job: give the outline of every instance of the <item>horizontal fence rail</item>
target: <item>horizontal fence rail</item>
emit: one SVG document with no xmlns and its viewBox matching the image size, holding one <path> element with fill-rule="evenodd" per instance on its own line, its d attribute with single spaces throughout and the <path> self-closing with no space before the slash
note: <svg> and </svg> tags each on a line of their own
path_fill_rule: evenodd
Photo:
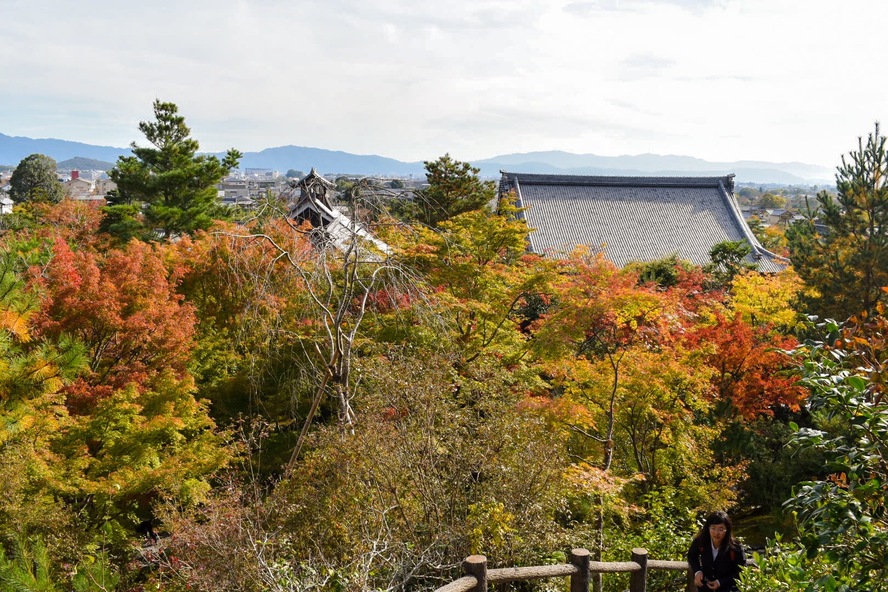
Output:
<svg viewBox="0 0 888 592">
<path fill-rule="evenodd" d="M 589 592 L 592 574 L 613 573 L 630 573 L 630 585 L 629 592 L 645 592 L 647 583 L 647 571 L 653 570 L 685 571 L 687 575 L 687 592 L 696 592 L 689 564 L 685 561 L 649 560 L 646 549 L 638 548 L 632 550 L 631 562 L 607 562 L 591 561 L 589 551 L 585 549 L 572 549 L 569 564 L 488 569 L 486 556 L 480 555 L 471 555 L 463 561 L 463 570 L 466 575 L 437 589 L 436 592 L 486 592 L 489 584 L 536 580 L 563 577 L 570 577 L 570 592 Z"/>
</svg>

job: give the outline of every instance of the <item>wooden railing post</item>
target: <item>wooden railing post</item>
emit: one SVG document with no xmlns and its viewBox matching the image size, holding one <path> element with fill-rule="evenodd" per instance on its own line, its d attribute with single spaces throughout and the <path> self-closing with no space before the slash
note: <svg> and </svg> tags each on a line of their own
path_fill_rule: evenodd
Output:
<svg viewBox="0 0 888 592">
<path fill-rule="evenodd" d="M 646 549 L 642 548 L 633 548 L 631 555 L 631 560 L 641 566 L 641 569 L 632 573 L 630 577 L 630 592 L 646 592 L 647 567 L 648 553 Z"/>
<path fill-rule="evenodd" d="M 487 592 L 487 558 L 483 555 L 471 555 L 464 560 L 463 565 L 463 570 L 466 575 L 474 576 L 477 580 L 477 586 L 473 589 L 477 592 Z"/>
<path fill-rule="evenodd" d="M 698 590 L 695 581 L 695 573 L 692 568 L 689 567 L 687 571 L 687 592 L 697 592 Z"/>
<path fill-rule="evenodd" d="M 589 571 L 590 563 L 590 552 L 586 549 L 579 548 L 571 550 L 570 557 L 570 563 L 577 567 L 578 573 L 571 575 L 570 582 L 570 592 L 589 592 L 590 582 L 590 575 Z"/>
</svg>

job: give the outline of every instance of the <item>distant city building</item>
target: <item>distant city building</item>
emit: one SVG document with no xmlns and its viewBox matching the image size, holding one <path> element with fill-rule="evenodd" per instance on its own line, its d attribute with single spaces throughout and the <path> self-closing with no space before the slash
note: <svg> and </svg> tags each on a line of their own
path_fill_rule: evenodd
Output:
<svg viewBox="0 0 888 592">
<path fill-rule="evenodd" d="M 245 168 L 244 171 L 244 176 L 249 177 L 275 179 L 281 176 L 280 172 L 271 169 L 257 168 Z"/>
<path fill-rule="evenodd" d="M 94 185 L 95 189 L 95 194 L 99 196 L 106 196 L 110 191 L 118 189 L 116 183 L 106 176 L 105 176 L 96 180 Z"/>
<path fill-rule="evenodd" d="M 75 176 L 73 178 L 63 183 L 66 197 L 73 199 L 83 199 L 93 195 L 94 189 L 93 183 Z M 75 175 L 78 171 L 74 171 Z"/>
<path fill-rule="evenodd" d="M 14 206 L 14 201 L 4 192 L 0 192 L 0 215 L 3 215 L 11 213 Z"/>
<path fill-rule="evenodd" d="M 236 205 L 240 207 L 252 207 L 257 201 L 281 194 L 287 188 L 287 179 L 278 172 L 268 169 L 247 169 L 243 171 L 234 171 L 217 185 L 220 202 L 229 205 Z"/>
</svg>

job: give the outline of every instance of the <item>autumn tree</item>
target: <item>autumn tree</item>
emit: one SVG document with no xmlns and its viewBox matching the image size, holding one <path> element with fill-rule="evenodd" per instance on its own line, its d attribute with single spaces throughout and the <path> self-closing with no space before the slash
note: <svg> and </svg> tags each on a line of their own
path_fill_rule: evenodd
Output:
<svg viewBox="0 0 888 592">
<path fill-rule="evenodd" d="M 575 361 L 571 366 L 560 366 L 566 370 L 573 366 L 577 376 L 602 381 L 604 399 L 596 404 L 603 413 L 602 421 L 596 421 L 599 433 L 591 438 L 601 445 L 601 455 L 597 461 L 603 470 L 609 470 L 613 461 L 614 433 L 623 359 L 633 346 L 642 343 L 655 344 L 659 338 L 666 318 L 663 314 L 666 304 L 658 290 L 637 286 L 637 275 L 629 273 L 622 273 L 600 255 L 579 252 L 562 266 L 566 271 L 556 293 L 558 305 L 536 323 L 535 346 L 542 357 L 559 359 L 564 356 Z M 589 366 L 602 361 L 607 372 L 599 377 Z"/>
<path fill-rule="evenodd" d="M 64 189 L 57 176 L 57 165 L 55 160 L 43 154 L 32 154 L 22 160 L 13 172 L 10 181 L 10 196 L 16 203 L 31 202 L 47 202 L 58 203 L 64 196 Z"/>
<path fill-rule="evenodd" d="M 195 378 L 200 396 L 210 401 L 213 418 L 222 426 L 233 426 L 242 417 L 257 425 L 267 422 L 278 427 L 264 443 L 261 462 L 265 474 L 277 474 L 292 452 L 294 445 L 293 431 L 308 414 L 320 379 L 319 362 L 313 340 L 320 337 L 319 328 L 300 275 L 294 271 L 275 245 L 288 249 L 299 261 L 314 249 L 308 235 L 288 225 L 281 214 L 248 229 L 267 235 L 244 238 L 245 228 L 227 224 L 219 226 L 220 232 L 185 237 L 163 249 L 167 266 L 183 271 L 177 291 L 193 309 L 196 322 L 189 367 Z M 336 414 L 336 400 L 326 388 L 317 414 L 325 418 Z"/>
<path fill-rule="evenodd" d="M 89 534 L 84 537 L 77 516 L 59 499 L 56 488 L 65 461 L 52 449 L 54 437 L 69 427 L 71 422 L 60 390 L 85 368 L 84 348 L 70 338 L 57 342 L 41 339 L 34 333 L 33 320 L 41 299 L 26 285 L 24 261 L 15 253 L 3 249 L 0 253 L 0 478 L 3 484 L 3 494 L 0 498 L 0 536 L 7 542 L 40 538 L 42 552 L 51 556 L 42 567 L 55 568 L 60 557 L 74 562 L 80 554 L 79 546 L 90 542 Z M 8 588 L 11 567 L 5 557 L 0 557 L 0 579 Z M 18 566 L 34 569 L 26 557 Z M 44 578 L 51 578 L 58 574 L 46 572 Z"/>
<path fill-rule="evenodd" d="M 786 199 L 784 196 L 768 192 L 761 196 L 758 201 L 758 207 L 766 209 L 780 209 L 785 207 L 787 203 Z"/>
<path fill-rule="evenodd" d="M 638 276 L 633 273 L 622 273 L 601 255 L 580 250 L 562 264 L 564 273 L 555 293 L 557 305 L 534 324 L 535 349 L 540 357 L 541 370 L 557 392 L 580 404 L 574 408 L 582 411 L 568 422 L 568 428 L 582 440 L 574 478 L 594 491 L 592 519 L 595 525 L 593 552 L 599 560 L 604 547 L 605 497 L 614 497 L 626 483 L 626 476 L 613 472 L 622 388 L 626 378 L 625 361 L 636 346 L 656 347 L 668 317 L 664 314 L 666 302 L 657 288 L 638 287 Z M 600 590 L 600 578 L 595 587 Z"/>
<path fill-rule="evenodd" d="M 521 313 L 528 303 L 539 296 L 545 299 L 554 276 L 552 263 L 536 255 L 527 254 L 525 250 L 526 240 L 529 230 L 525 222 L 516 216 L 517 210 L 512 199 L 504 199 L 496 214 L 480 210 L 465 212 L 440 223 L 437 229 L 421 228 L 415 230 L 404 243 L 403 257 L 408 264 L 422 272 L 433 293 L 432 299 L 438 306 L 442 318 L 446 319 L 450 337 L 457 346 L 460 353 L 459 365 L 470 364 L 485 353 L 513 358 L 522 354 L 525 338 L 521 333 L 522 325 L 529 320 Z"/>
<path fill-rule="evenodd" d="M 5 253 L 0 274 L 0 390 L 2 401 L 0 470 L 7 492 L 0 505 L 4 534 L 13 524 L 20 534 L 45 538 L 54 562 L 75 561 L 84 549 L 99 540 L 119 558 L 135 536 L 134 524 L 151 516 L 150 503 L 161 495 L 171 495 L 181 504 L 197 503 L 210 489 L 207 477 L 229 460 L 229 454 L 203 403 L 195 399 L 193 382 L 186 371 L 190 309 L 179 301 L 158 258 L 144 243 L 131 243 L 126 254 L 114 251 L 98 262 L 90 250 L 74 253 L 64 241 L 57 241 L 51 261 L 30 271 L 47 273 L 26 285 L 10 262 L 16 254 Z"/>
<path fill-rule="evenodd" d="M 886 300 L 882 287 L 888 284 L 888 168 L 885 139 L 877 123 L 874 132 L 868 135 L 866 142 L 859 138 L 858 149 L 843 157 L 836 175 L 837 196 L 822 190 L 817 196 L 817 212 L 810 208 L 806 219 L 791 226 L 787 231 L 791 261 L 798 274 L 818 294 L 808 298 L 808 310 L 818 315 L 842 320 L 862 312 L 872 312 L 878 302 Z"/>
<path fill-rule="evenodd" d="M 771 414 L 775 408 L 782 406 L 796 411 L 804 399 L 804 390 L 798 385 L 798 381 L 787 371 L 794 367 L 792 360 L 781 351 L 795 346 L 795 339 L 770 332 L 766 326 L 755 327 L 745 322 L 739 314 L 732 318 L 716 313 L 715 324 L 699 327 L 687 333 L 686 340 L 691 347 L 711 347 L 707 362 L 714 370 L 712 396 L 719 416 L 728 417 L 737 414 L 750 419 L 762 414 Z"/>
<path fill-rule="evenodd" d="M 496 194 L 495 182 L 480 180 L 478 176 L 480 170 L 468 163 L 453 159 L 448 153 L 436 160 L 424 162 L 429 187 L 417 193 L 415 198 L 418 220 L 430 226 L 436 226 L 441 222 L 461 213 L 482 208 L 493 200 Z"/>
<path fill-rule="evenodd" d="M 57 241 L 53 248 L 53 256 L 39 280 L 46 294 L 35 324 L 40 334 L 56 338 L 62 335 L 74 335 L 86 346 L 89 353 L 89 372 L 69 387 L 69 406 L 91 405 L 98 399 L 131 383 L 144 386 L 166 370 L 183 377 L 192 347 L 195 320 L 192 306 L 183 303 L 175 289 L 177 279 L 166 270 L 162 258 L 154 247 L 134 240 L 122 251 L 114 250 L 104 256 L 98 256 L 87 250 L 73 251 L 65 242 Z"/>
<path fill-rule="evenodd" d="M 218 203 L 216 184 L 238 165 L 242 153 L 230 148 L 224 158 L 198 154 L 199 142 L 189 136 L 191 132 L 174 103 L 154 100 L 154 121 L 140 121 L 139 128 L 151 146 L 141 147 L 133 141 L 131 148 L 134 156 L 121 156 L 109 175 L 117 185 L 117 192 L 111 197 L 107 215 L 106 228 L 126 236 L 142 225 L 147 238 L 168 239 L 209 227 L 215 219 L 228 217 L 229 213 Z"/>
<path fill-rule="evenodd" d="M 741 315 L 744 321 L 753 326 L 765 326 L 789 333 L 796 329 L 801 320 L 798 311 L 798 302 L 804 288 L 803 283 L 793 269 L 789 268 L 775 274 L 764 274 L 751 270 L 747 270 L 734 278 L 731 291 L 730 308 Z"/>
</svg>

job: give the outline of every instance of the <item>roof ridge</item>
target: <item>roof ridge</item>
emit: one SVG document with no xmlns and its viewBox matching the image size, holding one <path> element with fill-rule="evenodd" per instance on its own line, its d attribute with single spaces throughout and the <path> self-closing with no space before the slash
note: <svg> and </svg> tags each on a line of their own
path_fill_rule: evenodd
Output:
<svg viewBox="0 0 888 592">
<path fill-rule="evenodd" d="M 507 171 L 500 171 L 504 179 L 513 182 L 517 180 L 525 184 L 541 183 L 552 184 L 613 186 L 672 186 L 717 187 L 720 183 L 729 184 L 734 175 L 708 176 L 647 176 L 579 175 L 511 172 Z"/>
</svg>

